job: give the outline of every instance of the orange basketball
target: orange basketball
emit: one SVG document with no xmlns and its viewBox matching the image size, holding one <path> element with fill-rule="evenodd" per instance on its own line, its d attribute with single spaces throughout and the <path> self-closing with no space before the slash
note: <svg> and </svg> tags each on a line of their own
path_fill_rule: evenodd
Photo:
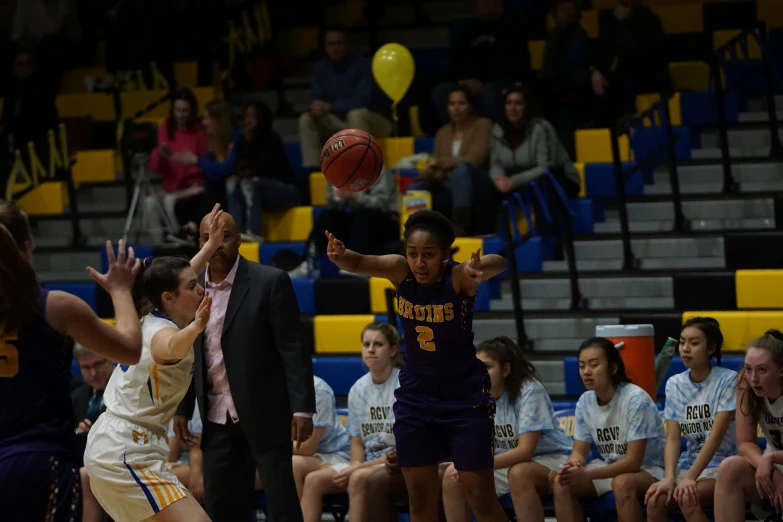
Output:
<svg viewBox="0 0 783 522">
<path fill-rule="evenodd" d="M 380 147 L 372 135 L 364 131 L 356 129 L 347 129 L 338 132 L 328 139 L 322 150 L 321 157 L 321 165 L 322 171 L 328 182 L 334 187 L 342 191 L 357 192 L 364 191 L 375 183 L 380 176 L 383 166 L 383 155 Z"/>
</svg>

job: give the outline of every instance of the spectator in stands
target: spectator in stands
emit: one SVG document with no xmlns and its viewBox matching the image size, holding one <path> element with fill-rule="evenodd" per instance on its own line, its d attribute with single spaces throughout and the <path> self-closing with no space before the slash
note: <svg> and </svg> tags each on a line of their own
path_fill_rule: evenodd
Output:
<svg viewBox="0 0 783 522">
<path fill-rule="evenodd" d="M 328 241 L 324 232 L 328 231 L 339 237 L 344 237 L 346 242 L 352 249 L 374 255 L 384 254 L 391 242 L 400 237 L 400 230 L 398 218 L 397 192 L 393 173 L 384 167 L 378 180 L 368 190 L 361 192 L 348 192 L 339 190 L 327 184 L 327 200 L 329 207 L 319 213 L 312 228 L 301 264 L 289 273 L 293 277 L 311 277 L 317 260 L 326 252 Z"/>
<path fill-rule="evenodd" d="M 325 139 L 337 131 L 348 128 L 362 129 L 379 139 L 391 134 L 392 127 L 391 122 L 384 116 L 373 109 L 373 89 L 374 83 L 369 59 L 357 53 L 350 51 L 346 33 L 339 29 L 330 29 L 325 32 L 325 44 L 327 59 L 318 63 L 315 68 L 309 109 L 299 118 L 299 131 L 303 166 L 316 170 L 320 169 L 320 152 Z"/>
<path fill-rule="evenodd" d="M 311 437 L 305 442 L 300 445 L 294 444 L 293 451 L 293 463 L 294 477 L 299 498 L 302 498 L 306 477 L 311 473 L 319 470 L 326 466 L 343 465 L 349 465 L 350 439 L 347 430 L 340 421 L 337 414 L 335 397 L 332 388 L 322 379 L 315 375 L 314 382 L 316 397 L 316 413 L 313 419 L 314 428 Z M 258 491 L 264 488 L 262 482 L 257 472 L 255 486 Z"/>
<path fill-rule="evenodd" d="M 493 120 L 502 114 L 502 90 L 510 83 L 527 80 L 531 74 L 531 59 L 524 27 L 526 22 L 513 13 L 503 13 L 504 5 L 503 0 L 475 0 L 478 16 L 460 39 L 455 42 L 452 51 L 452 61 L 448 72 L 449 80 L 437 85 L 432 93 L 432 100 L 441 118 L 441 122 L 448 122 L 451 116 L 447 111 L 447 101 L 456 83 L 464 85 L 480 100 L 478 113 Z"/>
<path fill-rule="evenodd" d="M 544 522 L 544 509 L 539 495 L 551 495 L 552 478 L 562 469 L 572 448 L 572 441 L 563 431 L 556 416 L 549 395 L 540 381 L 536 370 L 513 341 L 504 335 L 481 343 L 477 349 L 477 357 L 486 365 L 491 381 L 491 392 L 496 401 L 494 459 L 495 490 L 499 497 L 511 492 L 516 519 L 534 522 Z M 459 481 L 458 473 L 452 464 L 446 471 L 442 480 L 444 505 L 448 522 L 469 522 L 473 517 Z"/>
<path fill-rule="evenodd" d="M 350 497 L 349 520 L 360 521 L 371 520 L 372 499 L 368 497 L 366 487 L 367 479 L 376 467 L 386 462 L 386 456 L 395 446 L 392 428 L 394 421 L 393 405 L 395 400 L 394 391 L 398 388 L 401 359 L 399 348 L 401 340 L 396 328 L 387 323 L 370 323 L 362 333 L 362 359 L 370 371 L 353 385 L 348 395 L 348 432 L 351 438 L 350 449 L 350 464 L 335 464 L 325 467 L 306 475 L 301 502 L 305 522 L 321 522 L 324 496 L 347 491 Z"/>
<path fill-rule="evenodd" d="M 521 84 L 514 84 L 505 93 L 505 114 L 500 123 L 494 125 L 493 131 L 489 174 L 497 190 L 506 197 L 516 191 L 528 196 L 536 214 L 535 226 L 541 235 L 553 235 L 564 240 L 571 282 L 572 300 L 571 309 L 579 308 L 583 302 L 578 286 L 570 212 L 564 199 L 576 197 L 580 189 L 579 174 L 559 140 L 557 133 L 550 123 L 531 114 L 532 104 L 528 103 L 530 97 Z M 558 257 L 563 254 L 562 248 L 555 248 Z"/>
<path fill-rule="evenodd" d="M 451 214 L 453 224 L 461 230 L 461 235 L 470 234 L 474 207 L 483 206 L 487 198 L 491 199 L 492 187 L 486 170 L 488 161 L 492 131 L 492 123 L 489 119 L 477 117 L 474 96 L 468 87 L 459 85 L 452 88 L 448 98 L 448 111 L 450 122 L 439 129 L 435 137 L 433 156 L 432 160 L 420 174 L 418 179 L 408 186 L 407 191 L 425 190 L 431 193 L 433 198 L 433 208 L 447 216 Z"/>
<path fill-rule="evenodd" d="M 195 165 L 185 165 L 171 160 L 179 153 L 188 152 L 198 155 L 205 155 L 207 150 L 207 136 L 202 126 L 198 121 L 198 103 L 190 88 L 180 88 L 174 93 L 170 105 L 170 115 L 163 125 L 158 128 L 158 147 L 151 152 L 149 169 L 162 177 L 162 207 L 168 219 L 175 227 L 179 227 L 180 222 L 175 211 L 177 202 L 181 200 L 188 200 L 203 193 L 206 178 L 204 172 Z M 147 215 L 151 216 L 155 224 L 165 223 L 164 216 L 160 215 L 160 207 L 156 196 L 146 196 L 145 201 Z M 192 221 L 192 217 L 183 222 Z M 173 233 L 178 230 L 167 231 Z"/>
<path fill-rule="evenodd" d="M 168 435 L 170 455 L 167 465 L 175 474 L 180 481 L 196 499 L 199 503 L 204 504 L 204 489 L 202 452 L 200 446 L 201 442 L 202 424 L 201 416 L 196 402 L 193 414 L 187 425 L 193 437 L 191 446 L 181 444 L 175 434 L 173 428 L 173 418 L 168 429 Z"/>
<path fill-rule="evenodd" d="M 601 118 L 596 110 L 597 95 L 604 94 L 602 90 L 597 92 L 591 81 L 591 68 L 594 64 L 594 54 L 591 40 L 580 24 L 581 8 L 579 0 L 555 0 L 552 11 L 556 26 L 550 33 L 544 48 L 543 62 L 539 77 L 541 99 L 546 105 L 546 113 L 561 134 L 561 139 L 573 156 L 574 151 L 573 134 L 576 129 L 592 126 Z"/>
<path fill-rule="evenodd" d="M 40 71 L 33 54 L 29 49 L 19 47 L 13 55 L 11 77 L 2 90 L 4 102 L 0 116 L 0 160 L 15 149 L 25 150 L 28 143 L 33 142 L 40 159 L 44 165 L 48 165 L 48 151 L 47 132 L 55 128 L 58 122 L 58 112 L 55 104 L 56 88 Z"/>
<path fill-rule="evenodd" d="M 615 117 L 636 112 L 635 96 L 640 94 L 667 92 L 670 88 L 669 74 L 663 47 L 664 35 L 662 23 L 659 17 L 638 0 L 618 0 L 611 22 L 600 39 L 601 50 L 598 66 L 592 73 L 591 80 L 594 92 L 600 96 L 606 96 L 611 116 Z"/>
</svg>

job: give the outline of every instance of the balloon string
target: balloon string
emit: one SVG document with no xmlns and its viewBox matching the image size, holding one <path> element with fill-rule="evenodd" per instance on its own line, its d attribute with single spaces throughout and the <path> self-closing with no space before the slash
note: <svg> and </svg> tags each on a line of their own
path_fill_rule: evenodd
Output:
<svg viewBox="0 0 783 522">
<path fill-rule="evenodd" d="M 392 102 L 392 119 L 393 123 L 392 136 L 394 137 L 398 137 L 398 124 L 397 105 L 395 101 L 393 104 Z"/>
</svg>

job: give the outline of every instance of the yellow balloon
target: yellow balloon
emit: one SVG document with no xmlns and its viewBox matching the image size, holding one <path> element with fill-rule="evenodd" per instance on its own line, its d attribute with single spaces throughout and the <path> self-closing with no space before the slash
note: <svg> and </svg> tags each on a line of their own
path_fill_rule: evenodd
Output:
<svg viewBox="0 0 783 522">
<path fill-rule="evenodd" d="M 404 97 L 412 82 L 415 71 L 415 65 L 412 55 L 406 47 L 396 43 L 390 43 L 381 47 L 373 57 L 372 66 L 373 75 L 378 85 L 389 98 L 396 104 Z"/>
</svg>

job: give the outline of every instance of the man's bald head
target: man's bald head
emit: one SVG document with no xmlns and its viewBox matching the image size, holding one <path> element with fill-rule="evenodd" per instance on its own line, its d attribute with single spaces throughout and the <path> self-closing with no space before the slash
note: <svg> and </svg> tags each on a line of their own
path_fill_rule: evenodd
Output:
<svg viewBox="0 0 783 522">
<path fill-rule="evenodd" d="M 224 277 L 228 274 L 234 265 L 239 254 L 240 237 L 237 231 L 237 226 L 233 217 L 229 214 L 224 212 L 220 218 L 225 224 L 223 228 L 223 236 L 220 240 L 220 245 L 209 261 L 209 268 L 211 277 L 215 278 L 221 275 Z M 212 214 L 207 214 L 202 220 L 200 224 L 199 237 L 199 244 L 202 249 L 209 239 L 209 221 Z"/>
<path fill-rule="evenodd" d="M 232 215 L 224 211 L 220 219 L 225 223 L 224 230 L 226 231 L 230 231 L 236 234 L 237 230 L 237 226 L 235 221 Z M 211 214 L 206 214 L 203 218 L 200 224 L 199 231 L 199 235 L 208 234 L 209 230 L 209 223 Z"/>
</svg>

